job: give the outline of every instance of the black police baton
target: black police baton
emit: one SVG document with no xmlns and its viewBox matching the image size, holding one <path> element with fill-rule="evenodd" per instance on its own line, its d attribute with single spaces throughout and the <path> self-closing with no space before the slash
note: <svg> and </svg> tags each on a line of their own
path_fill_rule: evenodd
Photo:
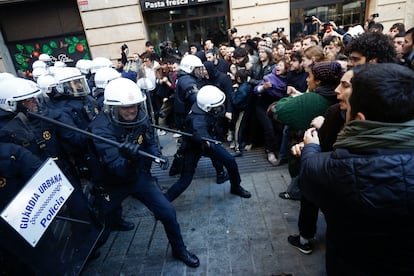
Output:
<svg viewBox="0 0 414 276">
<path fill-rule="evenodd" d="M 164 127 L 158 125 L 152 124 L 151 126 L 158 129 L 164 130 L 168 132 L 176 133 L 190 137 L 193 137 L 193 134 L 185 132 L 179 130 L 175 130 L 170 128 Z M 216 144 L 221 144 L 222 142 L 217 140 L 206 137 L 201 137 L 201 140 L 207 141 Z"/>
<path fill-rule="evenodd" d="M 102 137 L 92 133 L 67 124 L 61 122 L 47 117 L 39 114 L 35 113 L 29 111 L 28 114 L 39 119 L 56 125 L 64 128 L 70 130 L 80 133 L 90 138 L 102 141 L 103 142 L 114 146 L 118 148 L 121 148 L 121 143 Z M 148 153 L 144 151 L 140 150 L 139 149 L 137 153 L 143 156 L 149 157 L 153 159 L 156 163 L 162 162 L 166 163 L 168 161 L 164 159 Z"/>
</svg>

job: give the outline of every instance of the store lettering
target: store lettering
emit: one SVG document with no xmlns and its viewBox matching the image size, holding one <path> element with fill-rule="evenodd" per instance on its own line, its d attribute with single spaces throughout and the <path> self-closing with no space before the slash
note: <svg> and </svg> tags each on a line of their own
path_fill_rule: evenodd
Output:
<svg viewBox="0 0 414 276">
<path fill-rule="evenodd" d="M 183 5 L 188 5 L 188 0 L 165 0 L 165 1 L 147 2 L 145 2 L 145 9 L 150 9 L 161 8 L 178 6 Z"/>
</svg>

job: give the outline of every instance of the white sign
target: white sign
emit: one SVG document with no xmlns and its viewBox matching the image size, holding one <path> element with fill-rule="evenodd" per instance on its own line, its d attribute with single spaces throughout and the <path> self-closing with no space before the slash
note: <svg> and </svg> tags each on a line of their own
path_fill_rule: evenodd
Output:
<svg viewBox="0 0 414 276">
<path fill-rule="evenodd" d="M 1 217 L 13 228 L 34 248 L 40 239 L 61 208 L 74 190 L 74 188 L 53 160 L 50 157 L 32 177 L 29 181 L 1 213 Z"/>
</svg>

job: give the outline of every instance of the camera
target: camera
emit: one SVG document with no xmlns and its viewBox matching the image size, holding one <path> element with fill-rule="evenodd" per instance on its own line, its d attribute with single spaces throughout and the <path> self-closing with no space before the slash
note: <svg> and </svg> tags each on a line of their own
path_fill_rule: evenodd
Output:
<svg viewBox="0 0 414 276">
<path fill-rule="evenodd" d="M 375 13 L 371 15 L 373 18 L 379 17 L 379 13 Z"/>
<path fill-rule="evenodd" d="M 277 33 L 285 32 L 283 31 L 285 30 L 284 27 L 277 27 L 276 30 Z"/>
<path fill-rule="evenodd" d="M 304 23 L 312 23 L 312 21 L 313 15 L 304 15 Z"/>
<path fill-rule="evenodd" d="M 325 32 L 331 32 L 332 30 L 332 24 L 328 23 L 326 23 L 323 25 L 324 31 Z"/>
<path fill-rule="evenodd" d="M 237 33 L 237 29 L 234 27 L 230 29 L 231 34 Z"/>
</svg>

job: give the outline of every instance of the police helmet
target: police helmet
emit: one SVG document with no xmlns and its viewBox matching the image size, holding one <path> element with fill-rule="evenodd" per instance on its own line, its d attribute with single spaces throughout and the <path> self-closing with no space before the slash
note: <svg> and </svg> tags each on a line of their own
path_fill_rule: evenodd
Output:
<svg viewBox="0 0 414 276">
<path fill-rule="evenodd" d="M 27 99 L 34 98 L 41 96 L 42 92 L 36 83 L 30 80 L 14 77 L 16 78 L 11 78 L 1 81 L 0 90 L 0 108 L 5 111 L 10 112 L 16 112 L 18 108 L 17 107 L 19 102 Z"/>
<path fill-rule="evenodd" d="M 112 123 L 125 127 L 134 127 L 142 123 L 147 119 L 148 115 L 146 104 L 146 97 L 135 82 L 126 78 L 116 78 L 107 84 L 104 91 L 104 109 Z M 126 114 L 125 109 L 130 107 L 132 110 Z"/>
<path fill-rule="evenodd" d="M 102 57 L 97 57 L 92 60 L 92 61 L 90 70 L 93 74 L 97 72 L 100 68 L 111 67 L 112 67 L 112 63 L 108 58 Z"/>
<path fill-rule="evenodd" d="M 71 67 L 66 67 L 57 69 L 54 74 L 56 85 L 56 90 L 59 94 L 64 95 L 75 97 L 87 96 L 90 92 L 90 90 L 85 77 L 77 68 Z"/>
<path fill-rule="evenodd" d="M 201 59 L 194 55 L 189 54 L 189 55 L 183 57 L 180 63 L 180 69 L 189 74 L 192 74 L 195 68 L 199 67 L 203 67 L 203 63 L 202 63 Z"/>
<path fill-rule="evenodd" d="M 75 66 L 82 74 L 86 75 L 91 72 L 90 71 L 92 64 L 92 60 L 81 59 L 77 61 Z"/>
<path fill-rule="evenodd" d="M 218 88 L 216 86 L 210 85 L 205 85 L 198 91 L 196 99 L 197 105 L 200 109 L 206 112 L 218 113 L 224 111 L 224 103 L 226 98 L 224 93 Z"/>
<path fill-rule="evenodd" d="M 38 77 L 36 82 L 43 93 L 49 94 L 52 90 L 52 88 L 56 87 L 56 83 L 55 79 L 52 75 L 46 74 Z"/>
<path fill-rule="evenodd" d="M 40 60 L 36 60 L 38 61 L 34 61 L 32 65 L 33 70 L 35 70 L 37 68 L 41 68 L 46 69 L 47 67 L 46 63 Z"/>
<path fill-rule="evenodd" d="M 121 77 L 121 74 L 116 70 L 112 68 L 106 67 L 105 67 L 97 70 L 95 76 L 94 81 L 95 79 L 95 84 L 97 88 L 105 88 L 106 86 L 111 80 Z"/>
</svg>

